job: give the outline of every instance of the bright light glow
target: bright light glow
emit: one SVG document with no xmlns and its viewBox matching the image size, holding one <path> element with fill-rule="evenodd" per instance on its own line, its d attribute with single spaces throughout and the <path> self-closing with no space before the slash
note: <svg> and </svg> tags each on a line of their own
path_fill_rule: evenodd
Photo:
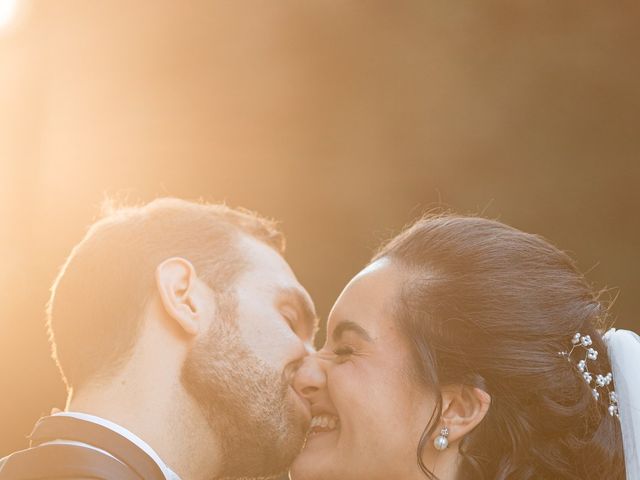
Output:
<svg viewBox="0 0 640 480">
<path fill-rule="evenodd" d="M 14 18 L 16 13 L 18 0 L 0 0 L 0 29 L 1 29 L 9 25 Z"/>
</svg>

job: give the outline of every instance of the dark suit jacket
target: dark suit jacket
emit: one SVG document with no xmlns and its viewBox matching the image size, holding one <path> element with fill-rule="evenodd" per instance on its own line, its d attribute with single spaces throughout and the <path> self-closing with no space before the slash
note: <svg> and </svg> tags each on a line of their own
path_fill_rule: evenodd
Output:
<svg viewBox="0 0 640 480">
<path fill-rule="evenodd" d="M 79 419 L 65 416 L 50 416 L 39 419 L 30 436 L 31 444 L 30 448 L 16 452 L 0 460 L 0 480 L 81 479 L 120 480 L 166 480 L 162 470 L 150 456 L 127 438 L 106 427 Z M 66 440 L 91 445 L 110 454 L 105 453 L 85 445 L 57 443 L 47 443 L 55 440 Z"/>
</svg>

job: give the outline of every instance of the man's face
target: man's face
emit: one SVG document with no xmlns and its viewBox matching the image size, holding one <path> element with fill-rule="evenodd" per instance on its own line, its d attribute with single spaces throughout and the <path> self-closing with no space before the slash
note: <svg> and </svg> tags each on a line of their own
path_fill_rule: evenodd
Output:
<svg viewBox="0 0 640 480">
<path fill-rule="evenodd" d="M 213 321 L 211 329 L 197 341 L 189 353 L 183 368 L 183 384 L 199 404 L 221 443 L 224 462 L 221 473 L 225 476 L 270 476 L 285 471 L 301 449 L 310 421 L 309 405 L 291 387 L 292 377 L 303 358 L 312 350 L 312 339 L 316 326 L 316 318 L 311 299 L 282 257 L 270 247 L 249 237 L 243 237 L 238 246 L 247 261 L 247 265 L 236 281 L 230 293 L 219 297 L 217 318 Z"/>
</svg>

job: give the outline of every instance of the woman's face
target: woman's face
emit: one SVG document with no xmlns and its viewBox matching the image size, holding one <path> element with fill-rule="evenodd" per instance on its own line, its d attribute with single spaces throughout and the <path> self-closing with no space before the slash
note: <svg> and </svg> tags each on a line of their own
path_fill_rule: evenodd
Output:
<svg viewBox="0 0 640 480">
<path fill-rule="evenodd" d="M 412 373 L 411 358 L 406 341 L 402 336 L 393 318 L 394 302 L 399 292 L 403 278 L 402 271 L 387 259 L 381 259 L 370 265 L 351 280 L 339 297 L 330 314 L 327 329 L 327 340 L 323 348 L 315 355 L 308 358 L 298 371 L 294 384 L 296 389 L 309 400 L 313 417 L 312 428 L 304 450 L 293 464 L 291 475 L 293 480 L 381 479 L 422 477 L 417 466 L 416 451 L 421 434 L 428 422 L 434 406 L 434 400 L 416 381 Z"/>
</svg>

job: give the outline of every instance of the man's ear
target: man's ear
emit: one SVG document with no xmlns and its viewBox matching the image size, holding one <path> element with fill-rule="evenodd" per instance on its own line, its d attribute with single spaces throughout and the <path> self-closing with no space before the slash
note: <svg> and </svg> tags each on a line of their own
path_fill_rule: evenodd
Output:
<svg viewBox="0 0 640 480">
<path fill-rule="evenodd" d="M 447 426 L 449 433 L 448 439 L 450 443 L 461 439 L 475 428 L 484 418 L 491 404 L 491 398 L 488 393 L 476 387 L 465 385 L 453 385 L 444 387 L 442 389 L 443 406 L 442 411 L 442 424 Z M 439 430 L 438 428 L 435 435 L 439 435 Z"/>
<path fill-rule="evenodd" d="M 188 260 L 178 257 L 173 257 L 165 260 L 157 266 L 155 273 L 156 285 L 161 303 L 167 313 L 176 323 L 179 328 L 189 335 L 196 335 L 202 326 L 201 309 L 202 300 L 197 297 L 202 294 L 197 284 L 198 279 L 194 267 Z"/>
</svg>

